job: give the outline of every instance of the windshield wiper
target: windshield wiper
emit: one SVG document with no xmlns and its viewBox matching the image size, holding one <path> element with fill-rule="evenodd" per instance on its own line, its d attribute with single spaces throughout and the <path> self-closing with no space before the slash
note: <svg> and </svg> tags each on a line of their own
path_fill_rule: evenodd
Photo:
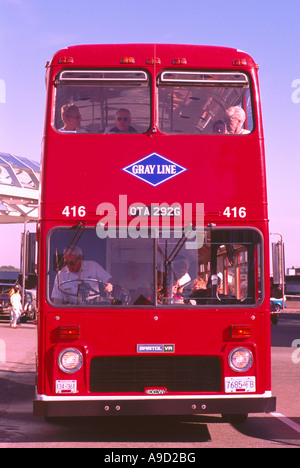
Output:
<svg viewBox="0 0 300 468">
<path fill-rule="evenodd" d="M 67 254 L 67 259 L 65 259 L 63 255 L 59 261 L 59 257 L 58 254 L 58 250 L 56 247 L 56 268 L 58 285 L 58 289 L 61 290 L 60 283 L 60 277 L 59 273 L 65 261 L 69 258 L 79 241 L 85 229 L 86 223 L 79 222 L 76 226 L 72 227 L 72 229 L 75 228 L 75 230 L 74 234 L 67 247 L 65 251 Z"/>
</svg>

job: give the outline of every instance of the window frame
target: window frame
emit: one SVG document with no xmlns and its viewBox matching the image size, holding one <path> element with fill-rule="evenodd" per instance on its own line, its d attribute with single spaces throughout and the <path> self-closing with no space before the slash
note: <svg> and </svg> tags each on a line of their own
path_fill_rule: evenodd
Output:
<svg viewBox="0 0 300 468">
<path fill-rule="evenodd" d="M 54 279 L 50 289 L 50 271 L 51 261 L 50 257 L 51 251 L 51 238 L 54 232 L 65 231 L 74 232 L 74 227 L 58 226 L 48 232 L 46 240 L 47 251 L 46 276 L 46 300 L 54 309 L 68 310 L 72 309 L 90 311 L 97 309 L 102 310 L 108 309 L 112 311 L 117 309 L 136 310 L 144 309 L 148 310 L 152 309 L 160 311 L 174 309 L 200 311 L 207 309 L 230 309 L 239 310 L 247 308 L 256 308 L 263 302 L 265 294 L 264 287 L 264 258 L 263 254 L 264 250 L 264 242 L 262 233 L 257 228 L 251 227 L 215 227 L 211 229 L 215 232 L 222 231 L 250 231 L 258 234 L 259 239 L 256 244 L 252 239 L 253 251 L 253 257 L 251 260 L 254 264 L 252 288 L 256 295 L 259 290 L 259 298 L 253 297 L 254 303 L 234 303 L 228 304 L 220 302 L 212 304 L 176 303 L 170 303 L 162 304 L 158 302 L 158 293 L 157 288 L 158 282 L 158 278 L 157 274 L 159 262 L 158 257 L 158 244 L 160 239 L 163 239 L 156 234 L 151 237 L 153 248 L 152 256 L 154 299 L 152 304 L 110 304 L 106 303 L 102 304 L 92 304 L 87 306 L 83 304 L 55 304 L 51 297 L 52 291 L 54 284 Z M 106 252 L 105 253 L 107 259 L 112 252 L 105 245 Z M 210 255 L 210 274 L 213 275 L 212 258 Z M 84 229 L 92 231 L 97 228 L 90 226 Z M 108 266 L 107 264 L 102 267 L 106 270 Z M 243 243 L 237 242 L 233 243 L 243 245 Z M 247 254 L 249 263 L 249 252 Z M 207 232 L 212 231 L 207 228 Z M 217 266 L 217 256 L 215 260 Z M 249 275 L 249 265 L 247 274 Z M 220 248 L 221 243 L 216 251 Z M 198 262 L 198 269 L 200 264 Z M 238 267 L 243 266 L 239 264 Z"/>
<path fill-rule="evenodd" d="M 152 77 L 150 71 L 144 69 L 124 70 L 111 68 L 103 69 L 87 69 L 74 67 L 74 68 L 61 69 L 56 75 L 54 79 L 53 105 L 52 110 L 51 126 L 57 134 L 67 136 L 74 135 L 122 135 L 140 135 L 147 134 L 152 126 L 153 114 L 152 109 L 153 105 L 152 100 L 152 90 L 153 86 Z M 148 126 L 145 130 L 134 133 L 122 133 L 106 132 L 106 127 L 115 125 L 114 121 L 107 120 L 107 125 L 96 131 L 85 131 L 81 132 L 71 131 L 60 131 L 60 126 L 56 124 L 59 119 L 62 105 L 67 104 L 72 104 L 70 101 L 63 104 L 58 108 L 57 100 L 58 90 L 59 87 L 71 87 L 72 83 L 76 86 L 88 87 L 92 86 L 104 88 L 111 87 L 121 87 L 131 89 L 138 85 L 137 84 L 148 89 L 148 104 L 149 110 L 147 119 L 149 119 Z M 74 79 L 63 75 L 68 73 L 93 74 L 106 73 L 107 75 L 112 74 L 123 74 L 125 78 L 115 77 L 98 77 L 84 76 Z M 127 108 L 125 103 L 117 107 L 120 108 Z M 141 74 L 141 77 L 134 77 L 135 74 Z M 110 112 L 116 112 L 116 108 Z M 124 75 L 128 75 L 127 79 Z M 109 106 L 108 109 L 107 114 L 109 111 Z"/>
<path fill-rule="evenodd" d="M 157 100 L 158 128 L 160 132 L 167 135 L 197 137 L 202 136 L 206 137 L 208 136 L 227 137 L 244 137 L 254 132 L 256 128 L 256 119 L 254 103 L 253 84 L 251 75 L 244 70 L 226 70 L 222 71 L 218 70 L 179 70 L 170 69 L 161 71 L 156 77 L 157 95 Z M 241 106 L 245 112 L 246 116 L 245 123 L 251 116 L 252 122 L 251 130 L 245 129 L 243 123 L 243 129 L 247 132 L 238 134 L 217 134 L 212 132 L 208 133 L 196 132 L 192 133 L 174 132 L 168 132 L 162 129 L 160 114 L 161 110 L 159 95 L 159 89 L 162 87 L 171 87 L 175 88 L 176 84 L 180 87 L 204 87 L 208 88 L 219 87 L 243 87 L 247 86 L 249 94 L 248 98 L 251 106 L 250 112 L 247 112 L 248 105 L 245 109 Z M 165 77 L 167 74 L 176 76 L 177 75 L 182 76 L 182 79 L 170 78 Z M 228 80 L 229 76 L 244 77 L 244 79 Z M 210 79 L 213 75 L 216 79 Z M 199 78 L 192 79 L 193 76 Z M 208 80 L 204 80 L 206 76 Z"/>
</svg>

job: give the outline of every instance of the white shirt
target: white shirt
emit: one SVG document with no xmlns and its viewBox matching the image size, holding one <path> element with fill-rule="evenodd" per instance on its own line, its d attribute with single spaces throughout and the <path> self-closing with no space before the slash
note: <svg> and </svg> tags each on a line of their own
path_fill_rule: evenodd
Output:
<svg viewBox="0 0 300 468">
<path fill-rule="evenodd" d="M 13 293 L 10 299 L 13 310 L 15 313 L 20 314 L 22 310 L 21 296 L 20 293 Z"/>
<path fill-rule="evenodd" d="M 86 286 L 85 290 L 86 294 L 90 288 L 90 295 L 94 295 L 91 290 L 99 291 L 99 284 L 94 281 L 84 281 L 90 279 L 98 280 L 105 283 L 109 280 L 111 276 L 104 268 L 94 261 L 87 261 L 83 260 L 79 272 L 70 272 L 66 265 L 58 274 L 59 278 L 60 288 L 58 286 L 58 277 L 56 276 L 54 285 L 51 297 L 54 302 L 59 303 L 78 304 L 78 288 Z M 71 282 L 63 284 L 66 280 Z"/>
</svg>

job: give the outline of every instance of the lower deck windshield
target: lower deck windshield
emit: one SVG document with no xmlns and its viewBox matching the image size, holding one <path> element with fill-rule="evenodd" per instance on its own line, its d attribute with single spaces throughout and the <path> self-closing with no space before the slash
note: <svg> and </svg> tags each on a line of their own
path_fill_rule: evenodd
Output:
<svg viewBox="0 0 300 468">
<path fill-rule="evenodd" d="M 202 243 L 189 241 L 184 234 L 170 231 L 167 238 L 160 232 L 149 232 L 147 236 L 135 238 L 99 238 L 95 228 L 83 228 L 77 237 L 76 228 L 56 228 L 48 234 L 48 274 L 47 293 L 48 301 L 55 307 L 72 308 L 161 307 L 197 308 L 202 307 L 240 307 L 257 304 L 262 298 L 262 239 L 258 231 L 251 229 L 218 229 L 214 228 L 205 230 Z"/>
</svg>

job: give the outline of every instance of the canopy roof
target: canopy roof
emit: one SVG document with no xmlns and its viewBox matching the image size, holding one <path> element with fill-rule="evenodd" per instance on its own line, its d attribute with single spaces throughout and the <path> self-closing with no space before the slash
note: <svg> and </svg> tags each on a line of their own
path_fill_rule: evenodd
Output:
<svg viewBox="0 0 300 468">
<path fill-rule="evenodd" d="M 39 186 L 40 180 L 40 164 L 27 158 L 15 156 L 7 153 L 0 153 L 0 223 L 23 223 L 27 221 L 37 221 L 38 215 Z"/>
</svg>

